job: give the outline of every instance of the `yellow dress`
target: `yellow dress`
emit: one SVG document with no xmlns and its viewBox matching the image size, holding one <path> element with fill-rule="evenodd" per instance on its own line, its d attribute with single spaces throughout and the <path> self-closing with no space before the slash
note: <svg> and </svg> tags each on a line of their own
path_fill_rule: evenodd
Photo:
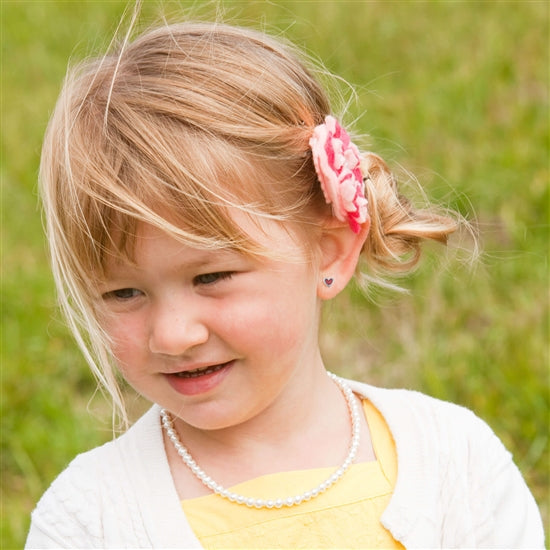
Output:
<svg viewBox="0 0 550 550">
<path fill-rule="evenodd" d="M 182 506 L 192 528 L 203 546 L 210 549 L 235 548 L 381 548 L 388 549 L 403 548 L 380 523 L 380 518 L 392 495 L 397 473 L 397 462 L 395 446 L 387 425 L 378 411 L 365 399 L 363 405 L 371 433 L 373 445 L 377 460 L 353 465 L 338 483 L 315 499 L 303 503 L 296 507 L 275 509 L 253 509 L 229 502 L 216 495 L 211 495 L 182 501 Z M 333 468 L 285 472 L 264 476 L 242 483 L 231 488 L 235 492 L 260 498 L 271 498 L 275 495 L 292 495 L 307 491 L 330 475 Z"/>
</svg>

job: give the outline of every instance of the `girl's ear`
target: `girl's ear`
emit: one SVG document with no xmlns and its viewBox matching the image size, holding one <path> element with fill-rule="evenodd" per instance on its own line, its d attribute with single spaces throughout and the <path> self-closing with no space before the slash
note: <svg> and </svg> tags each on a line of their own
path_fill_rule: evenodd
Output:
<svg viewBox="0 0 550 550">
<path fill-rule="evenodd" d="M 327 300 L 332 298 L 344 289 L 354 274 L 362 249 L 370 228 L 370 219 L 362 224 L 360 232 L 356 234 L 350 228 L 348 224 L 344 224 L 332 218 L 328 223 L 324 225 L 320 239 L 320 259 L 319 263 L 320 277 L 317 288 L 317 294 L 320 299 Z"/>
</svg>

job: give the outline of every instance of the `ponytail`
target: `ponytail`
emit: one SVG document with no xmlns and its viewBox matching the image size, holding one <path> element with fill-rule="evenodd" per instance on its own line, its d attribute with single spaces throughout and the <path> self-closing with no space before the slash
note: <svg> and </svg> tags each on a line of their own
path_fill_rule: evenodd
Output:
<svg viewBox="0 0 550 550">
<path fill-rule="evenodd" d="M 363 249 L 363 255 L 371 272 L 376 275 L 387 274 L 401 274 L 414 269 L 420 259 L 422 241 L 427 239 L 446 244 L 450 234 L 456 231 L 459 225 L 457 220 L 431 209 L 414 209 L 410 201 L 399 193 L 395 179 L 383 159 L 374 153 L 366 153 L 362 159 L 362 170 L 365 177 L 365 194 L 367 198 L 371 224 L 369 235 Z"/>
</svg>

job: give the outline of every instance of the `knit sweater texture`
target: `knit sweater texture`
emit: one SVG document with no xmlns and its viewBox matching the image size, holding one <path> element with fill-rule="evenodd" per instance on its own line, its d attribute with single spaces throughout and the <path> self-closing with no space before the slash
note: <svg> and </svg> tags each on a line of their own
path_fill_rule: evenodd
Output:
<svg viewBox="0 0 550 550">
<path fill-rule="evenodd" d="M 386 420 L 395 442 L 398 460 L 398 476 L 393 496 L 381 519 L 382 524 L 407 548 L 544 548 L 544 536 L 541 518 L 535 502 L 510 454 L 487 425 L 467 409 L 408 390 L 386 390 L 354 382 L 348 382 L 356 393 L 370 400 Z M 154 406 L 122 436 L 102 446 L 77 456 L 52 484 L 41 499 L 33 513 L 26 548 L 202 548 L 186 519 L 172 479 L 164 447 L 158 405 Z"/>
</svg>

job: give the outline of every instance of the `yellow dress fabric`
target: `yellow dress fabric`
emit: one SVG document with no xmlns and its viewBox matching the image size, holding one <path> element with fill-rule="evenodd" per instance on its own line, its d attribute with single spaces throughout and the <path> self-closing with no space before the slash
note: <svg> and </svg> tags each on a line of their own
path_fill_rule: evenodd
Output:
<svg viewBox="0 0 550 550">
<path fill-rule="evenodd" d="M 397 460 L 394 442 L 383 418 L 370 402 L 364 400 L 363 405 L 369 426 L 377 460 L 353 465 L 336 485 L 315 499 L 291 508 L 269 509 L 253 509 L 229 502 L 216 495 L 211 495 L 182 501 L 183 509 L 192 528 L 203 546 L 208 549 L 251 548 L 381 548 L 388 549 L 403 548 L 380 523 L 380 518 L 392 495 L 397 473 Z M 308 490 L 318 484 L 332 473 L 333 468 L 320 468 L 311 470 L 284 472 L 260 477 L 235 486 L 230 489 L 240 494 L 261 498 L 270 498 L 294 495 Z"/>
</svg>

